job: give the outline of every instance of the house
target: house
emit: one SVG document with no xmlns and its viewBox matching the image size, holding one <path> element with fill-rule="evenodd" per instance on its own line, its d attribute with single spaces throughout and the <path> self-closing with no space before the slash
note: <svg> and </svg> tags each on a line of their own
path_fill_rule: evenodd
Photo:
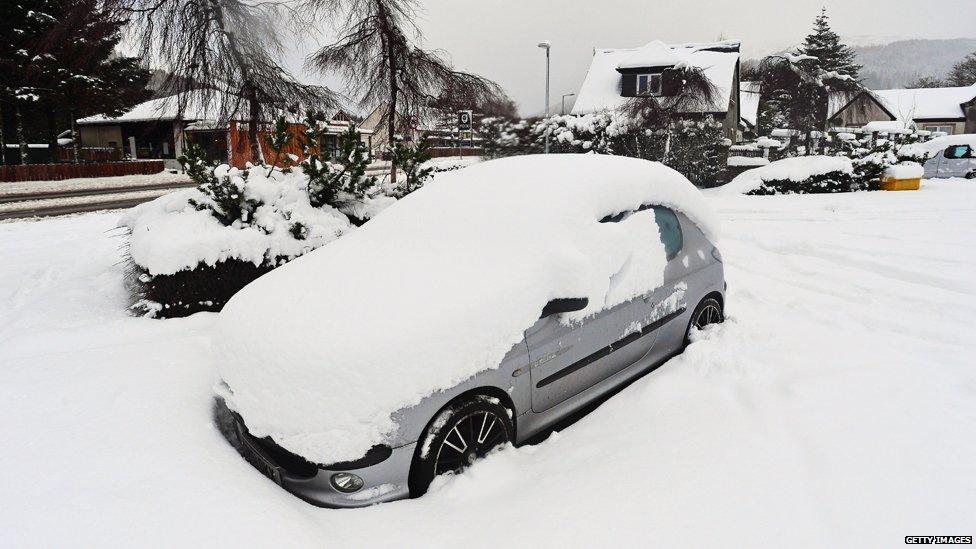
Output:
<svg viewBox="0 0 976 549">
<path fill-rule="evenodd" d="M 712 115 L 723 123 L 727 137 L 736 141 L 741 139 L 740 121 L 739 42 L 732 41 L 671 45 L 655 40 L 641 47 L 625 49 L 595 49 L 590 66 L 576 99 L 572 113 L 578 115 L 623 107 L 631 97 L 648 95 L 666 97 L 675 91 L 666 69 L 689 65 L 700 68 L 716 88 L 717 96 L 712 104 L 695 106 L 687 113 L 691 116 Z"/>
<path fill-rule="evenodd" d="M 901 127 L 914 126 L 918 129 L 943 132 L 949 134 L 976 133 L 976 85 L 964 87 L 878 90 L 861 92 L 848 101 L 831 100 L 829 122 L 832 127 L 861 127 L 871 122 L 885 122 L 900 123 Z"/>
<path fill-rule="evenodd" d="M 114 149 L 130 160 L 161 159 L 167 169 L 179 169 L 178 157 L 182 155 L 185 142 L 189 139 L 203 146 L 209 160 L 242 167 L 251 157 L 247 128 L 248 121 L 235 118 L 224 122 L 218 105 L 204 105 L 200 92 L 191 92 L 181 113 L 175 96 L 154 99 L 137 105 L 124 114 L 114 117 L 99 115 L 78 119 L 77 124 L 82 147 L 88 149 Z M 327 121 L 327 134 L 322 145 L 326 152 L 338 150 L 338 137 L 356 122 L 340 109 Z M 259 131 L 262 135 L 273 129 L 273 120 L 260 123 Z M 297 135 L 305 127 L 295 120 L 289 132 Z M 269 158 L 269 152 L 263 138 L 259 140 L 263 157 Z M 360 130 L 364 139 L 369 140 L 372 132 Z M 291 152 L 300 155 L 297 144 Z"/>
</svg>

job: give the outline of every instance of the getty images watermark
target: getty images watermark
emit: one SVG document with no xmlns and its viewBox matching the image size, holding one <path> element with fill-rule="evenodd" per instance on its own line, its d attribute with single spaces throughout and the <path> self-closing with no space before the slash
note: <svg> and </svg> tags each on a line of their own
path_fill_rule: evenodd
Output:
<svg viewBox="0 0 976 549">
<path fill-rule="evenodd" d="M 973 536 L 905 536 L 905 544 L 972 544 Z"/>
</svg>

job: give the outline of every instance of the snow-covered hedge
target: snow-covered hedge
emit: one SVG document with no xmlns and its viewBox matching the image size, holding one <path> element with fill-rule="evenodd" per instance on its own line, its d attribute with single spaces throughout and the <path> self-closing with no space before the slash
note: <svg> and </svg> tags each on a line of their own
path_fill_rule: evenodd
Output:
<svg viewBox="0 0 976 549">
<path fill-rule="evenodd" d="M 759 195 L 780 194 L 809 194 L 839 192 L 847 192 L 859 189 L 859 184 L 854 175 L 853 161 L 845 157 L 829 156 L 805 156 L 788 158 L 772 162 L 767 165 L 743 172 L 722 188 L 723 193 Z"/>
<path fill-rule="evenodd" d="M 171 193 L 132 209 L 120 219 L 119 226 L 129 229 L 128 255 L 137 310 L 161 317 L 182 316 L 200 311 L 217 311 L 239 289 L 261 274 L 334 240 L 355 228 L 350 218 L 359 222 L 371 218 L 395 200 L 377 188 L 363 197 L 343 200 L 339 208 L 328 205 L 313 206 L 308 190 L 309 178 L 297 169 L 286 173 L 263 166 L 239 169 L 223 165 L 204 172 L 214 178 L 197 188 Z M 216 214 L 221 208 L 208 185 L 220 185 L 226 199 L 241 210 L 227 219 Z"/>
<path fill-rule="evenodd" d="M 725 138 L 722 125 L 710 116 L 694 120 L 681 120 L 665 126 L 652 128 L 640 123 L 627 113 L 616 110 L 605 110 L 583 115 L 556 115 L 537 120 L 510 120 L 498 118 L 485 119 L 480 128 L 485 144 L 485 156 L 491 158 L 538 153 L 544 151 L 545 135 L 549 133 L 549 150 L 553 153 L 591 153 L 627 156 L 661 162 L 676 170 L 698 186 L 712 186 L 719 180 L 726 164 L 729 144 Z"/>
</svg>

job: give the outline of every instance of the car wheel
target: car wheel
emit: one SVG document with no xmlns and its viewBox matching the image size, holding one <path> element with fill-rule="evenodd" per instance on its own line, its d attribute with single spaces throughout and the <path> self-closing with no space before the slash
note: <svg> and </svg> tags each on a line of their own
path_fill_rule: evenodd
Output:
<svg viewBox="0 0 976 549">
<path fill-rule="evenodd" d="M 966 176 L 966 179 L 976 179 L 976 171 L 971 171 L 973 172 L 969 172 Z"/>
<path fill-rule="evenodd" d="M 722 305 L 717 299 L 709 297 L 700 302 L 693 312 L 686 332 L 685 345 L 690 344 L 690 334 L 692 328 L 701 329 L 709 325 L 724 322 L 724 315 Z"/>
<path fill-rule="evenodd" d="M 514 440 L 514 428 L 510 416 L 511 412 L 494 397 L 476 396 L 451 405 L 441 412 L 431 421 L 418 445 L 410 471 L 409 482 L 411 495 L 415 497 L 424 494 L 436 475 L 459 473 L 492 450 Z"/>
</svg>

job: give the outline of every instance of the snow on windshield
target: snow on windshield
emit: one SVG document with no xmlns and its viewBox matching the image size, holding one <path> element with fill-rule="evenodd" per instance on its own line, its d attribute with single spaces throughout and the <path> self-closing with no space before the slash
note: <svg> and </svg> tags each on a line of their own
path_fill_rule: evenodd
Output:
<svg viewBox="0 0 976 549">
<path fill-rule="evenodd" d="M 221 312 L 214 341 L 221 376 L 233 392 L 229 401 L 257 436 L 270 436 L 280 445 L 320 464 L 355 459 L 396 431 L 392 413 L 497 365 L 552 298 L 588 297 L 589 307 L 561 320 L 572 322 L 662 285 L 666 259 L 652 211 L 639 212 L 618 223 L 599 223 L 601 217 L 657 203 L 682 211 L 714 239 L 714 222 L 700 192 L 676 171 L 659 164 L 631 158 L 593 155 L 540 155 L 492 161 L 440 176 L 359 229 L 264 276 L 237 294 Z"/>
</svg>

